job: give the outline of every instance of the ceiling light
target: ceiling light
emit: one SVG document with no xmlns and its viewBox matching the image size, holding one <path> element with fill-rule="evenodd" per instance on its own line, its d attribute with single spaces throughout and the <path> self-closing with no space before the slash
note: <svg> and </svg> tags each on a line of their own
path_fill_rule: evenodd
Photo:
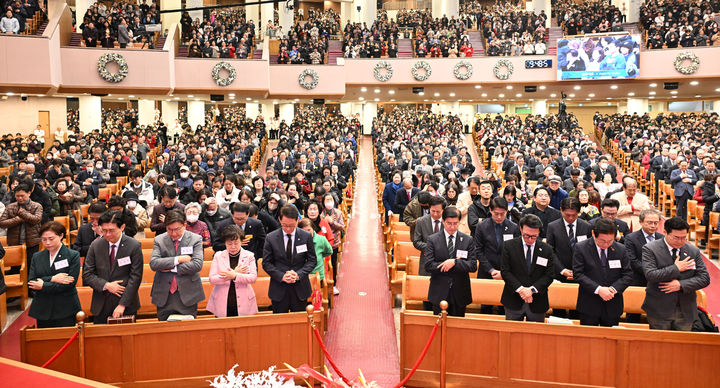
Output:
<svg viewBox="0 0 720 388">
<path fill-rule="evenodd" d="M 394 102 L 396 100 L 394 99 L 390 99 L 391 102 Z"/>
<path fill-rule="evenodd" d="M 677 98 L 677 96 L 673 95 L 675 96 L 672 96 L 673 99 Z"/>
<path fill-rule="evenodd" d="M 501 98 L 505 97 L 505 95 L 501 93 L 500 95 L 499 93 L 499 97 Z"/>
<path fill-rule="evenodd" d="M 676 90 L 675 90 L 674 90 L 669 93 L 675 95 L 678 93 Z"/>
<path fill-rule="evenodd" d="M 447 101 L 444 99 L 439 100 L 442 102 L 443 102 Z"/>
<path fill-rule="evenodd" d="M 66 97 L 68 98 L 74 98 L 74 97 L 70 95 L 68 96 Z"/>
<path fill-rule="evenodd" d="M 550 94 L 551 99 L 552 98 L 555 98 L 557 95 L 554 93 Z"/>
<path fill-rule="evenodd" d="M 655 91 L 651 91 L 650 93 L 649 91 L 649 95 L 654 95 L 657 93 Z"/>
<path fill-rule="evenodd" d="M 540 90 L 545 90 L 546 88 L 546 86 L 544 85 L 542 85 L 540 86 L 539 87 Z"/>
<path fill-rule="evenodd" d="M 257 104 L 259 102 L 257 100 L 253 101 L 253 102 Z"/>
<path fill-rule="evenodd" d="M 135 98 L 135 96 L 133 95 L 129 95 L 128 98 Z"/>
<path fill-rule="evenodd" d="M 367 88 L 366 87 L 362 87 L 360 90 L 362 91 L 360 92 L 366 92 L 367 90 Z"/>
<path fill-rule="evenodd" d="M 45 95 L 44 94 L 41 94 L 37 95 L 37 97 L 45 97 Z"/>
<path fill-rule="evenodd" d="M 656 83 L 652 83 L 648 85 L 650 86 L 649 87 L 653 88 L 657 87 L 657 84 Z"/>
<path fill-rule="evenodd" d="M 631 97 L 635 95 L 635 93 L 633 92 L 629 92 L 631 93 L 626 94 Z"/>
<path fill-rule="evenodd" d="M 293 102 L 299 102 L 299 99 L 297 98 L 293 100 L 295 101 Z"/>
<path fill-rule="evenodd" d="M 119 100 L 124 100 L 124 98 L 122 97 L 120 97 Z"/>
<path fill-rule="evenodd" d="M 229 99 L 234 100 L 235 100 L 235 97 L 234 96 L 230 96 Z"/>
<path fill-rule="evenodd" d="M 273 101 L 274 106 L 275 105 L 279 104 L 279 102 L 277 101 Z"/>
<path fill-rule="evenodd" d="M 380 89 L 376 88 L 375 90 L 374 88 L 374 93 L 380 93 Z"/>
<path fill-rule="evenodd" d="M 195 96 L 191 95 L 188 95 L 188 98 L 192 98 Z"/>
<path fill-rule="evenodd" d="M 365 99 L 365 98 L 361 96 L 360 98 L 359 96 L 359 100 L 361 101 L 364 101 Z"/>
<path fill-rule="evenodd" d="M 609 106 L 611 106 L 611 103 L 609 102 L 606 104 Z"/>
<path fill-rule="evenodd" d="M 575 90 L 579 90 L 581 89 L 580 85 L 576 85 L 572 88 Z"/>
<path fill-rule="evenodd" d="M 251 101 L 253 99 L 250 97 L 246 97 L 247 102 L 248 101 Z"/>
<path fill-rule="evenodd" d="M 610 88 L 614 90 L 614 89 L 618 89 L 618 85 L 611 85 L 611 87 Z"/>
<path fill-rule="evenodd" d="M 581 107 L 584 105 L 581 103 L 579 103 L 579 106 Z"/>
<path fill-rule="evenodd" d="M 428 102 L 428 99 L 424 99 L 424 102 Z"/>
<path fill-rule="evenodd" d="M 572 98 L 573 97 L 575 97 L 575 94 L 573 93 L 569 94 L 568 96 Z"/>
<path fill-rule="evenodd" d="M 720 92 L 720 88 L 716 88 L 715 90 L 716 92 Z"/>
<path fill-rule="evenodd" d="M 375 98 L 374 100 L 375 102 L 379 102 L 379 98 Z"/>
<path fill-rule="evenodd" d="M 233 101 L 232 104 L 237 104 L 237 101 Z"/>
<path fill-rule="evenodd" d="M 440 95 L 440 93 L 439 92 L 435 92 L 434 95 L 435 97 L 439 97 Z"/>
<path fill-rule="evenodd" d="M 606 100 L 611 100 L 611 97 L 606 97 Z"/>
<path fill-rule="evenodd" d="M 656 97 L 654 96 L 650 96 L 649 99 L 653 99 Z"/>
<path fill-rule="evenodd" d="M 198 98 L 194 99 L 194 101 L 199 102 L 200 100 L 201 99 Z"/>
<path fill-rule="evenodd" d="M 169 99 L 164 100 L 167 102 L 168 102 L 171 100 Z"/>
<path fill-rule="evenodd" d="M 699 98 L 702 96 L 698 94 L 699 95 L 695 95 L 695 98 Z"/>
<path fill-rule="evenodd" d="M 174 100 L 179 100 L 179 97 L 174 97 Z"/>
<path fill-rule="evenodd" d="M 12 92 L 7 92 L 6 95 L 9 96 L 14 96 L 14 93 Z"/>
<path fill-rule="evenodd" d="M 508 90 L 512 90 L 513 88 L 513 86 L 511 85 L 507 85 L 506 88 Z"/>
<path fill-rule="evenodd" d="M 475 85 L 475 89 L 479 89 L 483 86 L 480 85 Z"/>
<path fill-rule="evenodd" d="M 592 99 L 590 98 L 586 98 L 586 101 L 590 101 Z"/>
<path fill-rule="evenodd" d="M 517 93 L 516 96 L 516 97 L 520 97 L 523 95 L 521 93 Z"/>
<path fill-rule="evenodd" d="M 234 97 L 235 95 L 235 93 L 229 93 L 230 98 L 231 97 Z"/>
<path fill-rule="evenodd" d="M 588 96 L 592 98 L 593 97 L 595 97 L 595 94 L 594 93 L 590 93 Z"/>
<path fill-rule="evenodd" d="M 487 93 L 482 93 L 481 96 L 483 97 L 487 97 Z"/>
<path fill-rule="evenodd" d="M 458 99 L 457 102 L 462 102 L 463 100 L 462 99 Z"/>
<path fill-rule="evenodd" d="M 419 92 L 418 95 L 423 96 L 426 94 L 423 92 Z"/>
<path fill-rule="evenodd" d="M 393 90 L 389 90 L 389 94 L 394 95 L 395 93 L 395 91 Z"/>
<path fill-rule="evenodd" d="M 693 81 L 692 82 L 691 80 L 690 85 L 695 86 L 697 86 L 699 83 L 699 81 L 695 80 Z"/>
<path fill-rule="evenodd" d="M 451 97 L 455 97 L 455 93 L 450 93 L 449 96 Z"/>
</svg>

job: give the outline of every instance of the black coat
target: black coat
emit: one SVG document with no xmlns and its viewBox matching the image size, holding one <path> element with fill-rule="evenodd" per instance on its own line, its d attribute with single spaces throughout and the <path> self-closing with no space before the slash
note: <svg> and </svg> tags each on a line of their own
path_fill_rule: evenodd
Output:
<svg viewBox="0 0 720 388">
<path fill-rule="evenodd" d="M 426 260 L 424 269 L 431 274 L 430 284 L 428 292 L 428 300 L 434 305 L 439 305 L 442 300 L 450 301 L 449 296 L 452 291 L 455 300 L 463 306 L 466 306 L 472 302 L 472 296 L 469 273 L 477 270 L 477 251 L 473 238 L 461 232 L 456 232 L 455 244 L 456 256 L 461 256 L 464 250 L 466 258 L 456 258 L 455 266 L 447 272 L 441 272 L 437 267 L 446 260 L 450 258 L 448 250 L 445 232 L 441 232 L 428 237 L 425 253 Z"/>
<path fill-rule="evenodd" d="M 259 220 L 252 218 L 248 218 L 244 227 L 244 232 L 246 236 L 251 235 L 253 236 L 248 245 L 243 247 L 243 249 L 253 252 L 256 261 L 263 256 L 263 248 L 265 244 L 266 233 L 262 224 Z M 225 226 L 231 225 L 235 222 L 232 217 L 220 221 L 217 225 L 216 232 L 212 244 L 213 249 L 216 253 L 226 249 L 224 241 L 221 240 L 222 231 Z"/>
<path fill-rule="evenodd" d="M 56 320 L 74 316 L 81 308 L 76 288 L 76 284 L 80 270 L 80 256 L 78 252 L 70 249 L 63 245 L 60 249 L 52 267 L 50 265 L 49 251 L 45 250 L 35 253 L 32 258 L 28 276 L 28 280 L 43 279 L 43 285 L 41 290 L 35 290 L 35 295 L 28 314 L 38 320 Z M 74 281 L 68 284 L 51 283 L 52 276 L 60 273 L 65 273 L 73 277 Z"/>
<path fill-rule="evenodd" d="M 642 229 L 626 235 L 624 239 L 624 244 L 626 248 L 626 253 L 633 271 L 633 279 L 630 285 L 637 286 L 646 286 L 647 284 L 642 263 L 642 252 L 643 248 L 648 242 Z M 654 236 L 655 240 L 663 239 L 664 235 L 656 232 Z"/>
<path fill-rule="evenodd" d="M 312 234 L 296 227 L 293 245 L 293 253 L 291 262 L 287 261 L 283 230 L 279 229 L 268 234 L 263 247 L 263 268 L 271 277 L 268 293 L 269 298 L 274 301 L 282 301 L 288 292 L 295 292 L 299 299 L 305 300 L 312 294 L 312 288 L 308 276 L 316 266 L 317 262 Z M 284 275 L 288 270 L 294 270 L 300 279 L 292 285 L 281 281 Z M 299 247 L 304 247 L 304 252 L 299 252 Z"/>
<path fill-rule="evenodd" d="M 520 286 L 527 287 L 534 286 L 538 292 L 533 294 L 533 301 L 530 305 L 531 311 L 535 313 L 544 313 L 549 309 L 548 288 L 553 280 L 553 266 L 556 259 L 551 246 L 537 240 L 533 247 L 532 268 L 528 274 L 523 237 L 518 237 L 504 243 L 502 253 L 502 277 L 505 283 L 501 299 L 503 306 L 515 310 L 521 309 L 524 301 L 516 291 Z"/>
<path fill-rule="evenodd" d="M 81 226 L 78 230 L 78 234 L 74 243 L 73 244 L 72 249 L 79 252 L 81 257 L 86 257 L 89 248 L 93 241 L 98 237 L 92 229 L 92 224 L 86 223 Z"/>
<path fill-rule="evenodd" d="M 547 242 L 554 250 L 557 258 L 554 262 L 554 275 L 556 279 L 565 282 L 569 282 L 565 277 L 560 274 L 561 270 L 567 269 L 572 270 L 572 261 L 575 248 L 571 247 L 564 219 L 561 218 L 548 224 L 547 233 Z M 576 240 L 583 240 L 577 236 L 583 236 L 587 239 L 592 237 L 592 228 L 588 223 L 578 218 L 577 223 L 574 229 Z"/>
<path fill-rule="evenodd" d="M 502 241 L 498 246 L 495 230 L 495 221 L 491 218 L 487 218 L 478 223 L 473 237 L 478 251 L 479 268 L 477 278 L 492 279 L 491 271 L 496 270 L 501 270 L 503 257 L 502 255 L 504 242 L 520 236 L 520 231 L 517 225 L 506 218 L 501 225 L 502 235 Z"/>
</svg>

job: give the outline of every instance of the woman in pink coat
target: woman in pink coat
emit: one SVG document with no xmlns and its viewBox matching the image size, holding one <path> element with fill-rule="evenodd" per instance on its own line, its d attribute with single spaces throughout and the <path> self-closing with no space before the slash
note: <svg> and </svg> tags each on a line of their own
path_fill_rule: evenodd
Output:
<svg viewBox="0 0 720 388">
<path fill-rule="evenodd" d="M 257 280 L 257 272 L 254 254 L 249 251 L 242 249 L 241 244 L 244 238 L 244 231 L 234 224 L 226 227 L 221 231 L 221 237 L 226 245 L 226 250 L 217 252 L 214 256 L 210 272 L 210 281 L 214 286 L 206 308 L 217 317 L 227 317 L 253 315 L 258 312 L 255 295 L 251 284 Z"/>
</svg>

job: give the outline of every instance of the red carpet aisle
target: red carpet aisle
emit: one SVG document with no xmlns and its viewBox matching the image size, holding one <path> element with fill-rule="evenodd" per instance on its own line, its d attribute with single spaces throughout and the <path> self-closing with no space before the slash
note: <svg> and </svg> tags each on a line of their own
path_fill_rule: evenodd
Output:
<svg viewBox="0 0 720 388">
<path fill-rule="evenodd" d="M 7 358 L 13 360 L 20 361 L 21 356 L 20 345 L 20 330 L 22 327 L 35 324 L 35 320 L 29 317 L 27 311 L 25 311 L 13 322 L 6 329 L 0 336 L 0 357 Z"/>
<path fill-rule="evenodd" d="M 377 200 L 373 164 L 372 143 L 370 137 L 363 137 L 360 143 L 360 159 L 356 177 L 357 179 L 353 212 L 347 231 L 348 235 L 337 284 L 341 292 L 335 299 L 335 308 L 331 309 L 329 331 L 326 337 L 329 352 L 342 372 L 350 379 L 357 377 L 359 368 L 368 380 L 375 381 L 382 387 L 392 386 L 399 381 L 399 362 L 395 328 L 392 310 L 390 306 L 390 295 L 386 270 L 386 261 L 381 240 L 382 236 L 377 210 Z"/>
</svg>

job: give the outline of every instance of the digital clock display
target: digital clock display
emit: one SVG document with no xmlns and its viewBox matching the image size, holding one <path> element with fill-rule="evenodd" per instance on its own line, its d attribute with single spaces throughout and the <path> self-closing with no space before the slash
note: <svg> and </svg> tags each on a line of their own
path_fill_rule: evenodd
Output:
<svg viewBox="0 0 720 388">
<path fill-rule="evenodd" d="M 525 61 L 525 65 L 526 69 L 541 68 L 551 68 L 552 66 L 552 60 L 550 59 L 543 59 L 539 60 L 527 60 Z"/>
</svg>

